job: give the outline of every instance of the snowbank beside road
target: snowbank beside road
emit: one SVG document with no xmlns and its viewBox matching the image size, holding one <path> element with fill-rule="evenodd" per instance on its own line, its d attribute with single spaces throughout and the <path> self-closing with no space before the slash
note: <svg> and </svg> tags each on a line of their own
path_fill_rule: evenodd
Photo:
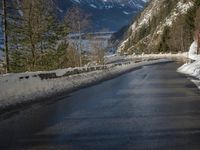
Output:
<svg viewBox="0 0 200 150">
<path fill-rule="evenodd" d="M 184 52 L 186 53 L 180 53 L 174 54 L 170 53 L 162 54 L 164 53 L 156 54 L 148 54 L 136 55 L 132 55 L 122 56 L 114 54 L 115 55 L 109 55 L 105 57 L 105 62 L 108 64 L 119 62 L 136 61 L 136 62 L 140 60 L 140 61 L 152 59 L 159 59 L 163 58 L 175 60 L 179 60 L 184 61 L 188 59 L 188 53 Z"/>
<path fill-rule="evenodd" d="M 178 69 L 177 71 L 181 73 L 187 74 L 198 78 L 200 79 L 200 62 L 196 61 L 192 63 L 187 63 L 183 65 L 179 68 Z"/>
<path fill-rule="evenodd" d="M 191 81 L 195 83 L 198 88 L 200 89 L 200 61 L 196 61 L 192 63 L 187 63 L 183 65 L 179 68 L 178 69 L 177 71 L 181 73 L 189 75 L 194 77 L 197 79 L 191 79 Z"/>
<path fill-rule="evenodd" d="M 147 59 L 153 59 L 164 58 L 173 59 L 175 60 L 180 59 L 187 60 L 188 58 L 188 53 L 184 52 L 186 53 L 179 53 L 175 54 L 169 53 L 164 54 L 166 53 L 154 54 L 147 54 L 137 55 L 133 55 L 127 56 L 127 58 L 132 59 L 144 59 L 142 60 Z"/>
<path fill-rule="evenodd" d="M 179 68 L 178 69 L 177 71 L 181 73 L 189 75 L 194 77 L 197 79 L 192 79 L 191 81 L 195 83 L 198 88 L 200 89 L 200 61 L 196 61 L 192 63 L 187 63 L 183 65 Z"/>
<path fill-rule="evenodd" d="M 0 76 L 0 110 L 3 109 L 20 104 L 32 102 L 36 100 L 41 100 L 47 97 L 55 96 L 62 93 L 68 93 L 74 90 L 76 90 L 82 87 L 94 84 L 114 77 L 141 66 L 164 62 L 169 62 L 169 60 L 163 59 L 158 59 L 160 60 L 146 61 L 138 63 L 132 63 L 124 65 L 110 66 L 102 70 L 98 70 L 89 72 L 82 73 L 74 75 L 65 75 L 70 71 L 64 70 L 60 70 L 48 72 L 38 72 L 15 74 L 9 74 Z"/>
</svg>

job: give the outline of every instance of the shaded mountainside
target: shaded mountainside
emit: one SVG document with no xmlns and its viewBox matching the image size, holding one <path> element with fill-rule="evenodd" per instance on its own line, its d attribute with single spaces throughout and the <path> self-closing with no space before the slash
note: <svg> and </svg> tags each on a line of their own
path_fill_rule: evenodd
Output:
<svg viewBox="0 0 200 150">
<path fill-rule="evenodd" d="M 187 51 L 190 45 L 193 40 L 194 31 L 200 26 L 200 0 L 151 0 L 151 1 L 144 11 L 139 14 L 136 18 L 134 22 L 130 24 L 130 26 L 125 30 L 121 30 L 112 37 L 112 42 L 118 45 L 118 52 L 122 54 L 130 54 L 137 53 L 135 54 L 146 53 L 173 52 Z M 118 42 L 116 38 L 121 38 L 122 40 Z M 115 36 L 116 35 L 120 35 L 119 37 Z"/>
<path fill-rule="evenodd" d="M 87 13 L 91 15 L 92 25 L 91 25 L 94 31 L 95 30 L 108 29 L 114 31 L 118 30 L 123 26 L 128 24 L 132 18 L 134 16 L 140 11 L 142 10 L 148 1 L 149 0 L 106 0 L 108 1 L 102 0 L 86 0 L 88 1 L 82 0 L 55 0 L 55 2 L 58 6 L 59 14 L 61 17 L 65 15 L 65 13 L 70 7 L 74 6 L 78 6 L 82 8 Z"/>
<path fill-rule="evenodd" d="M 95 31 L 100 30 L 107 29 L 111 31 L 115 31 L 119 30 L 122 26 L 127 25 L 130 21 L 139 11 L 143 10 L 144 7 L 149 0 L 48 0 L 54 2 L 57 9 L 57 14 L 60 19 L 63 19 L 67 11 L 70 7 L 77 6 L 84 10 L 85 12 L 91 16 L 91 29 Z M 20 3 L 20 0 L 7 0 L 8 6 L 13 5 L 13 3 Z M 0 8 L 2 8 L 1 3 L 0 4 Z"/>
<path fill-rule="evenodd" d="M 137 8 L 141 7 L 142 8 L 144 3 L 145 3 L 150 0 L 67 0 L 69 1 L 70 1 L 75 4 L 83 5 L 92 7 L 98 9 L 105 9 L 103 8 L 109 9 L 114 7 L 123 8 Z M 62 0 L 64 1 L 66 1 L 66 0 Z M 61 0 L 59 0 L 61 1 L 63 1 Z"/>
</svg>

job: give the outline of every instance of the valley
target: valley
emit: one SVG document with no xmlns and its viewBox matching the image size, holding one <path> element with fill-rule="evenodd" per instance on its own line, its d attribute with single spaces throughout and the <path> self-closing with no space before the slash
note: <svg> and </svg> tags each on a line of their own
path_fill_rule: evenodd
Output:
<svg viewBox="0 0 200 150">
<path fill-rule="evenodd" d="M 68 0 L 70 1 L 64 0 L 58 0 L 54 2 L 58 5 L 58 13 L 60 17 L 64 16 L 66 12 L 69 8 L 73 6 L 77 6 L 84 10 L 87 13 L 91 15 L 92 25 L 92 30 L 97 31 L 99 31 L 103 29 L 107 29 L 111 31 L 116 31 L 120 29 L 122 27 L 126 25 L 131 21 L 133 17 L 137 15 L 137 13 L 141 11 L 145 6 L 148 2 L 148 0 L 106 0 L 108 1 L 100 0 Z"/>
<path fill-rule="evenodd" d="M 80 37 L 78 33 L 76 34 L 71 34 L 68 36 L 69 40 L 69 43 L 77 45 L 78 44 L 82 45 L 81 46 L 82 53 L 86 54 L 90 54 L 94 53 L 95 46 L 97 46 L 94 44 L 100 44 L 99 47 L 106 50 L 104 51 L 108 53 L 111 52 L 115 53 L 114 49 L 109 43 L 109 41 L 113 33 L 114 32 L 97 32 L 95 33 L 84 33 L 86 34 L 82 33 Z"/>
</svg>

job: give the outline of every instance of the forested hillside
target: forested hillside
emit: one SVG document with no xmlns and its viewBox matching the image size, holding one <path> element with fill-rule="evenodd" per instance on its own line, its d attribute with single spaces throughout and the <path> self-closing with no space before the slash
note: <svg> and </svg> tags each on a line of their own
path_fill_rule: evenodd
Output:
<svg viewBox="0 0 200 150">
<path fill-rule="evenodd" d="M 136 19 L 129 27 L 129 28 L 121 33 L 123 40 L 120 41 L 118 49 L 118 52 L 122 54 L 132 54 L 134 53 L 139 54 L 144 52 L 147 53 L 171 52 L 175 53 L 181 51 L 187 51 L 190 45 L 193 40 L 194 33 L 196 29 L 200 28 L 200 0 L 152 0 L 146 9 L 138 15 Z"/>
</svg>

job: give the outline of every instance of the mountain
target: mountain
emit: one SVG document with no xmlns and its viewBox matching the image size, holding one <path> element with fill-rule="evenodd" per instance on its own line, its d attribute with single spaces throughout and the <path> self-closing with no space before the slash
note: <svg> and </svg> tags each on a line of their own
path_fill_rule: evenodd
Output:
<svg viewBox="0 0 200 150">
<path fill-rule="evenodd" d="M 58 9 L 61 16 L 64 16 L 65 12 L 71 7 L 74 6 L 78 6 L 84 10 L 87 13 L 91 15 L 92 25 L 93 29 L 96 30 L 106 29 L 110 30 L 115 31 L 119 29 L 123 26 L 128 24 L 131 20 L 138 12 L 142 10 L 148 1 L 149 0 L 55 0 L 58 6 Z"/>
<path fill-rule="evenodd" d="M 143 8 L 144 3 L 148 2 L 146 1 L 148 0 L 70 0 L 72 3 L 77 4 L 88 6 L 98 9 L 110 9 L 115 7 L 124 8 Z"/>
<path fill-rule="evenodd" d="M 200 26 L 200 1 L 198 0 L 151 0 L 149 4 L 136 18 L 125 30 L 121 30 L 115 34 L 112 38 L 113 38 L 113 43 L 118 44 L 118 52 L 123 54 L 144 53 L 142 52 L 148 53 L 171 52 L 187 51 L 190 45 L 193 40 L 194 31 Z M 117 35 L 121 35 L 118 38 Z M 119 41 L 116 39 L 122 39 Z"/>
</svg>

